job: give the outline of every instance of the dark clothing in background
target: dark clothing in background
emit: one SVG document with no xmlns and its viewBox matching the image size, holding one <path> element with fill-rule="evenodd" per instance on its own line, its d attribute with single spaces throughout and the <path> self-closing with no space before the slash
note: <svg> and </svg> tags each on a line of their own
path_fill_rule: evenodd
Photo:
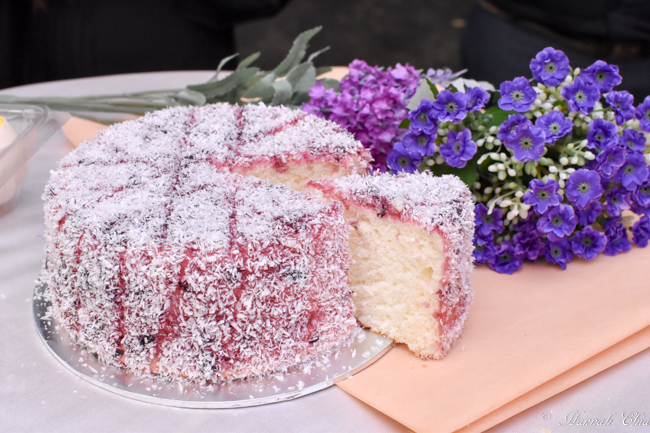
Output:
<svg viewBox="0 0 650 433">
<path fill-rule="evenodd" d="M 618 66 L 624 81 L 615 90 L 627 90 L 635 96 L 635 103 L 640 103 L 646 95 L 650 94 L 650 0 L 492 0 L 478 4 L 467 21 L 462 43 L 463 66 L 469 69 L 467 76 L 480 80 L 488 80 L 498 87 L 500 83 L 518 76 L 531 77 L 529 62 L 539 51 L 549 46 L 562 50 L 568 56 L 571 66 L 585 68 L 599 59 Z"/>
<path fill-rule="evenodd" d="M 215 69 L 221 59 L 236 52 L 233 31 L 235 25 L 244 21 L 273 15 L 289 0 L 46 0 L 43 7 L 34 7 L 28 0 L 0 0 L 0 88 L 38 82 L 92 76 L 133 72 Z"/>
</svg>

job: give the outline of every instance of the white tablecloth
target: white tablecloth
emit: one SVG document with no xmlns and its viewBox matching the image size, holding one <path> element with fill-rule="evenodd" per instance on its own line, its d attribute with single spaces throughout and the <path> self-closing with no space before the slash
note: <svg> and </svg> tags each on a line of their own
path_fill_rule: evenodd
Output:
<svg viewBox="0 0 650 433">
<path fill-rule="evenodd" d="M 292 401 L 252 408 L 221 410 L 181 409 L 157 406 L 128 399 L 95 387 L 69 372 L 51 356 L 37 335 L 32 312 L 32 292 L 43 261 L 43 220 L 41 195 L 50 171 L 71 147 L 60 132 L 56 134 L 32 159 L 17 207 L 10 213 L 0 217 L 0 432 L 259 432 L 263 431 L 302 432 L 404 432 L 408 429 L 335 387 Z M 490 433 L 523 432 L 603 431 L 616 432 L 650 431 L 650 426 L 634 426 L 634 421 L 650 423 L 650 349 L 530 409 L 491 429 Z M 126 75 L 48 83 L 17 88 L 3 92 L 26 96 L 69 96 L 173 88 L 204 81 L 211 76 L 211 72 L 183 72 Z M 612 425 L 597 427 L 567 425 L 571 419 L 601 418 L 607 421 L 611 414 Z M 650 300 L 630 300 L 638 302 L 650 302 Z"/>
</svg>

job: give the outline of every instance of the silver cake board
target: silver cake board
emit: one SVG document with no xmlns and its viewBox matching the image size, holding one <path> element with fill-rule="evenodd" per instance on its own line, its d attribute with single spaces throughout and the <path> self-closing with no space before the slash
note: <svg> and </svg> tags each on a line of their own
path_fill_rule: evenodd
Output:
<svg viewBox="0 0 650 433">
<path fill-rule="evenodd" d="M 164 381 L 136 375 L 123 369 L 104 364 L 93 354 L 73 342 L 66 330 L 51 315 L 51 302 L 46 294 L 47 286 L 40 282 L 35 289 L 33 304 L 34 317 L 39 334 L 48 349 L 69 371 L 96 386 L 122 396 L 145 402 L 161 405 L 188 408 L 233 408 L 255 406 L 291 400 L 326 388 L 351 376 L 369 366 L 394 346 L 393 341 L 387 337 L 359 328 L 350 340 L 340 348 L 322 356 L 317 360 L 297 366 L 285 373 L 215 384 L 207 386 L 189 382 L 173 381 Z"/>
</svg>

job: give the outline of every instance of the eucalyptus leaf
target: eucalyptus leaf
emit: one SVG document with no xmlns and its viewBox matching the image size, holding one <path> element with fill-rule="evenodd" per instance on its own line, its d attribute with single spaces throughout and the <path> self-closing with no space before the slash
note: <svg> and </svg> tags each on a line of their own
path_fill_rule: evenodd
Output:
<svg viewBox="0 0 650 433">
<path fill-rule="evenodd" d="M 217 96 L 223 95 L 235 88 L 238 82 L 238 77 L 242 71 L 235 71 L 223 79 L 215 82 L 210 82 L 203 84 L 187 86 L 187 89 L 199 92 L 205 95 L 209 100 Z"/>
<path fill-rule="evenodd" d="M 243 94 L 242 97 L 247 99 L 262 98 L 262 99 L 272 97 L 275 91 L 273 85 L 276 78 L 275 73 L 269 73 L 261 79 L 254 85 Z"/>
<path fill-rule="evenodd" d="M 331 47 L 327 46 L 311 54 L 308 58 L 307 62 L 309 63 L 313 63 L 313 60 L 319 55 L 329 50 L 330 48 Z"/>
<path fill-rule="evenodd" d="M 299 64 L 295 67 L 287 74 L 286 79 L 291 85 L 293 87 L 297 86 L 296 85 L 303 77 L 306 74 L 310 67 L 313 69 L 312 63 L 307 62 Z M 315 80 L 315 72 L 314 74 L 314 82 Z"/>
<path fill-rule="evenodd" d="M 316 75 L 317 77 L 332 71 L 332 68 L 330 67 L 319 67 L 317 68 L 316 69 Z"/>
<path fill-rule="evenodd" d="M 191 104 L 198 105 L 200 106 L 205 105 L 207 100 L 205 94 L 189 89 L 185 89 L 176 94 L 176 98 L 189 102 Z"/>
<path fill-rule="evenodd" d="M 224 58 L 220 61 L 220 62 L 216 70 L 214 75 L 208 81 L 208 83 L 213 82 L 215 82 L 219 80 L 219 75 L 223 67 L 229 61 L 235 58 L 240 54 L 236 53 L 232 55 Z"/>
<path fill-rule="evenodd" d="M 292 91 L 292 87 L 288 80 L 284 79 L 273 82 L 273 88 L 275 91 L 271 104 L 275 106 L 280 105 L 286 105 L 290 103 L 291 99 Z"/>
<path fill-rule="evenodd" d="M 283 77 L 293 68 L 301 62 L 305 55 L 309 40 L 321 30 L 323 26 L 319 26 L 301 33 L 295 40 L 288 54 L 282 62 L 277 66 L 273 72 L 278 77 Z"/>
<path fill-rule="evenodd" d="M 322 78 L 324 79 L 319 79 L 318 82 L 322 83 L 325 88 L 328 89 L 333 89 L 338 92 L 340 91 L 340 85 L 339 81 L 334 79 L 328 78 Z"/>
<path fill-rule="evenodd" d="M 261 56 L 261 52 L 255 52 L 247 57 L 243 60 L 241 61 L 237 67 L 238 70 L 246 68 Z"/>
</svg>

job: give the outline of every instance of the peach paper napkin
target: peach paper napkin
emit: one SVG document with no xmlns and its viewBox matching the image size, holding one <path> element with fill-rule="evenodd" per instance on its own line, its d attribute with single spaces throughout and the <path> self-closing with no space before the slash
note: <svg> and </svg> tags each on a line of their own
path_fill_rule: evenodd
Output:
<svg viewBox="0 0 650 433">
<path fill-rule="evenodd" d="M 447 357 L 438 361 L 421 361 L 401 345 L 393 349 L 370 367 L 351 378 L 337 384 L 345 391 L 416 432 L 480 432 L 645 349 L 650 346 L 650 286 L 646 272 L 650 257 L 650 250 L 633 247 L 632 251 L 612 257 L 600 256 L 591 262 L 577 259 L 564 271 L 547 264 L 526 265 L 512 276 L 498 274 L 482 266 L 475 269 L 473 280 L 475 296 L 463 334 Z"/>
</svg>

